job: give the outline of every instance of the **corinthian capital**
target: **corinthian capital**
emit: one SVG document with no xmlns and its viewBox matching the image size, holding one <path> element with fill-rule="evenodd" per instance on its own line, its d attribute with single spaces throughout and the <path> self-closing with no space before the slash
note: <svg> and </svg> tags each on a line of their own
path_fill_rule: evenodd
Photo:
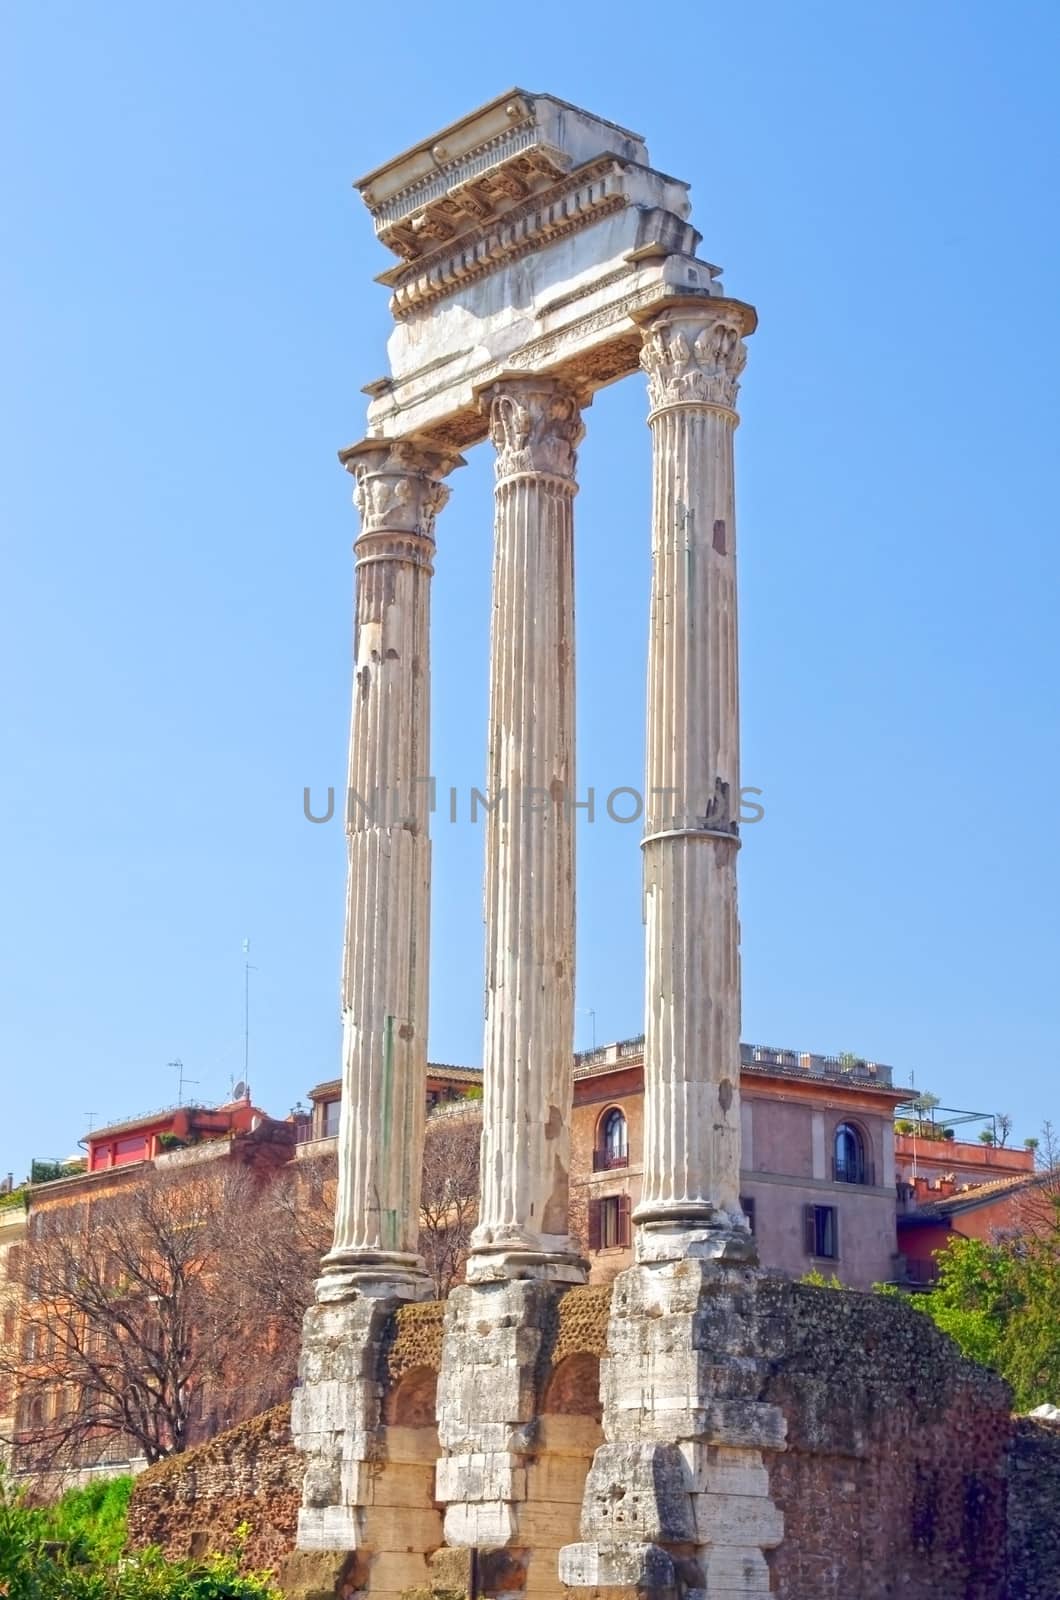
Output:
<svg viewBox="0 0 1060 1600">
<path fill-rule="evenodd" d="M 463 464 L 461 456 L 407 442 L 381 443 L 367 441 L 341 453 L 340 458 L 355 479 L 354 500 L 362 519 L 362 538 L 383 533 L 411 536 L 432 542 L 436 517 L 447 501 L 450 490 L 440 480 L 456 466 Z"/>
<path fill-rule="evenodd" d="M 664 313 L 647 327 L 639 363 L 647 375 L 651 411 L 682 403 L 700 404 L 734 411 L 740 378 L 747 359 L 743 336 L 745 326 L 741 306 L 708 302 L 699 308 Z"/>
<path fill-rule="evenodd" d="M 561 383 L 544 379 L 514 379 L 494 385 L 482 398 L 489 411 L 490 435 L 497 452 L 495 470 L 498 482 L 516 475 L 550 476 L 574 482 L 578 446 L 584 434 L 578 398 L 573 391 Z"/>
</svg>

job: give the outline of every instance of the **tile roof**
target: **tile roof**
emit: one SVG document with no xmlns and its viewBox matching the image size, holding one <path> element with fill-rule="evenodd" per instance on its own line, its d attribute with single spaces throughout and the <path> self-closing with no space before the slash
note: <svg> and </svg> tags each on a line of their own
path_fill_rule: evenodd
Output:
<svg viewBox="0 0 1060 1600">
<path fill-rule="evenodd" d="M 1032 1173 L 1000 1178 L 963 1188 L 949 1195 L 918 1205 L 915 1210 L 906 1213 L 899 1218 L 900 1223 L 939 1220 L 1019 1190 L 1033 1187 L 1045 1181 L 1046 1174 Z"/>
</svg>

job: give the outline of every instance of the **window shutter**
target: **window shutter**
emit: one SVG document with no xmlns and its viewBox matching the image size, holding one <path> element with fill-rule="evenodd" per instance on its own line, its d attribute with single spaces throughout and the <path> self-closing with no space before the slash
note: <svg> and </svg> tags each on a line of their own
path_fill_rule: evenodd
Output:
<svg viewBox="0 0 1060 1600">
<path fill-rule="evenodd" d="M 816 1207 L 812 1204 L 805 1204 L 804 1209 L 804 1243 L 806 1253 L 811 1256 L 816 1255 Z"/>
<path fill-rule="evenodd" d="M 831 1210 L 831 1242 L 832 1248 L 831 1255 L 833 1260 L 838 1260 L 840 1256 L 839 1227 L 839 1208 L 834 1206 Z"/>
<path fill-rule="evenodd" d="M 619 1197 L 619 1242 L 621 1246 L 628 1248 L 631 1243 L 631 1198 L 628 1194 L 624 1194 Z"/>
<path fill-rule="evenodd" d="M 598 1251 L 601 1247 L 601 1214 L 600 1201 L 589 1201 L 588 1214 L 588 1243 L 590 1251 Z"/>
</svg>

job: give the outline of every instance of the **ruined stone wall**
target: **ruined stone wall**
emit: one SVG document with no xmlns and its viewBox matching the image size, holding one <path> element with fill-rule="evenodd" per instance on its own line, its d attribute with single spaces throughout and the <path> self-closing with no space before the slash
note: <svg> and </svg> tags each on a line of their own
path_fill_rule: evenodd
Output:
<svg viewBox="0 0 1060 1600">
<path fill-rule="evenodd" d="M 291 1442 L 289 1405 L 282 1405 L 238 1425 L 205 1444 L 146 1469 L 136 1480 L 128 1512 L 129 1541 L 132 1549 L 158 1543 L 172 1559 L 231 1549 L 234 1531 L 244 1522 L 250 1525 L 245 1562 L 252 1567 L 274 1568 L 293 1546 L 304 1465 Z"/>
<path fill-rule="evenodd" d="M 1008 1541 L 1009 1583 L 1005 1600 L 1056 1600 L 1060 1593 L 1060 1424 L 1033 1418 L 1019 1418 L 1015 1420 L 1009 1466 Z"/>
<path fill-rule="evenodd" d="M 761 1291 L 762 1330 L 776 1354 L 763 1398 L 782 1407 L 788 1424 L 788 1449 L 769 1458 L 770 1492 L 785 1516 L 785 1542 L 771 1557 L 774 1593 L 786 1600 L 977 1600 L 1018 1600 L 1005 1586 L 1007 1460 L 1012 1433 L 1009 1389 L 998 1377 L 966 1361 L 925 1315 L 896 1299 L 773 1282 Z"/>
<path fill-rule="evenodd" d="M 783 1408 L 788 1424 L 788 1450 L 769 1457 L 770 1494 L 787 1519 L 785 1543 L 770 1559 L 776 1600 L 1045 1600 L 1060 1597 L 1060 1426 L 1009 1417 L 1009 1390 L 999 1379 L 964 1361 L 927 1318 L 900 1301 L 772 1281 L 760 1293 L 761 1334 L 773 1357 L 762 1398 Z M 172 1557 L 228 1548 L 237 1525 L 250 1524 L 247 1564 L 275 1569 L 292 1549 L 304 1463 L 291 1444 L 288 1407 L 279 1407 L 140 1475 L 128 1512 L 132 1545 L 159 1543 Z M 530 1523 L 541 1552 L 572 1536 L 586 1467 L 598 1435 L 597 1359 L 603 1350 L 608 1304 L 607 1292 L 592 1287 L 564 1295 L 540 1380 L 544 1418 L 528 1481 Z M 398 1526 L 406 1526 L 402 1506 L 428 1513 L 434 1444 L 432 1378 L 438 1364 L 442 1306 L 402 1307 L 386 1355 L 385 1382 L 397 1408 L 387 1432 L 393 1449 L 384 1493 Z M 413 1565 L 396 1554 L 388 1559 L 395 1573 L 373 1572 L 372 1590 L 400 1594 Z M 526 1600 L 560 1593 L 548 1561 L 531 1563 Z"/>
</svg>

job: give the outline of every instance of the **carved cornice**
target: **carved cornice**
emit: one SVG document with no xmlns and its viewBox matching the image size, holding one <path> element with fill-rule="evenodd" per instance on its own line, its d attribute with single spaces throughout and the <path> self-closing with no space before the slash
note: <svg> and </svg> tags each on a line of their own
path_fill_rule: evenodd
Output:
<svg viewBox="0 0 1060 1600">
<path fill-rule="evenodd" d="M 734 414 L 740 376 L 746 363 L 746 347 L 743 340 L 745 324 L 741 310 L 730 303 L 704 304 L 702 308 L 667 312 L 646 329 L 640 363 L 647 376 L 651 414 L 681 404 L 702 405 Z"/>
<path fill-rule="evenodd" d="M 441 161 L 440 170 L 421 179 L 381 204 L 375 205 L 370 189 L 363 195 L 372 210 L 376 233 L 382 242 L 407 261 L 414 260 L 442 240 L 455 237 L 518 200 L 522 200 L 543 182 L 555 181 L 570 166 L 570 157 L 546 143 L 541 130 L 528 117 L 526 123 L 490 140 L 454 162 Z"/>
<path fill-rule="evenodd" d="M 519 476 L 545 477 L 561 481 L 565 487 L 574 488 L 578 445 L 585 434 L 578 397 L 568 386 L 550 380 L 529 378 L 502 381 L 486 392 L 481 401 L 488 408 L 490 436 L 497 452 L 495 468 L 497 483 Z"/>
<path fill-rule="evenodd" d="M 435 251 L 424 260 L 392 269 L 380 276 L 380 281 L 394 288 L 389 307 L 395 320 L 403 320 L 436 300 L 528 254 L 583 229 L 629 204 L 624 182 L 625 164 L 608 155 L 577 172 L 576 180 L 568 179 L 533 195 L 532 199 L 507 211 L 502 218 L 481 222 L 475 237 Z"/>
<path fill-rule="evenodd" d="M 463 461 L 459 455 L 426 448 L 410 441 L 388 444 L 369 441 L 341 453 L 340 458 L 355 480 L 354 501 L 361 516 L 362 532 L 356 546 L 360 560 L 388 554 L 397 559 L 415 559 L 418 543 L 433 545 L 435 519 L 449 498 L 449 488 L 440 480 Z M 386 549 L 380 544 L 379 535 L 386 535 Z"/>
<path fill-rule="evenodd" d="M 500 96 L 357 181 L 356 185 L 371 212 L 378 238 L 406 262 L 414 262 L 473 232 L 555 183 L 575 165 L 606 151 L 647 165 L 648 153 L 642 139 L 631 131 L 553 97 L 532 94 L 517 88 Z"/>
</svg>

